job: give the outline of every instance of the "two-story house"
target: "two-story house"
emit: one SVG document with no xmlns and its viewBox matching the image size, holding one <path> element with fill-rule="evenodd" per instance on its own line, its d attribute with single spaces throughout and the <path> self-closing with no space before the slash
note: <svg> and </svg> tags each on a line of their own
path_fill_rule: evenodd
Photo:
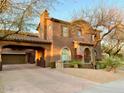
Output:
<svg viewBox="0 0 124 93">
<path fill-rule="evenodd" d="M 92 28 L 89 23 L 83 20 L 77 20 L 70 22 L 65 21 L 49 17 L 49 14 L 47 10 L 46 10 L 41 14 L 40 18 L 40 22 L 37 28 L 38 32 L 38 34 L 37 35 L 26 33 L 27 32 L 21 33 L 22 32 L 8 35 L 7 37 L 1 40 L 0 41 L 0 67 L 2 67 L 2 64 L 11 64 L 30 63 L 35 63 L 39 61 L 37 60 L 41 60 L 41 58 L 45 59 L 45 62 L 41 62 L 43 63 L 42 66 L 48 66 L 50 62 L 55 62 L 59 61 L 64 62 L 68 62 L 76 59 L 81 60 L 81 62 L 87 65 L 91 65 L 91 64 L 95 63 L 96 60 L 100 60 L 101 58 L 101 48 L 100 43 L 96 44 L 98 45 L 94 47 L 94 45 L 100 38 L 100 31 L 97 31 Z M 0 31 L 0 37 L 5 34 L 9 31 Z M 10 31 L 8 32 L 14 33 L 13 31 Z"/>
<path fill-rule="evenodd" d="M 65 21 L 54 18 L 49 17 L 49 14 L 47 10 L 46 10 L 41 14 L 40 18 L 40 22 L 37 29 L 40 35 L 38 36 L 42 39 L 44 39 L 52 42 L 51 45 L 51 49 L 49 54 L 49 58 L 47 59 L 46 57 L 46 62 L 56 62 L 59 60 L 61 60 L 63 62 L 69 61 L 71 60 L 78 59 L 82 60 L 82 62 L 87 64 L 91 64 L 96 61 L 94 60 L 99 60 L 101 57 L 101 50 L 100 43 L 95 47 L 94 48 L 94 44 L 100 37 L 100 31 L 96 31 L 92 29 L 92 28 L 89 23 L 83 20 L 77 20 L 70 22 Z"/>
</svg>

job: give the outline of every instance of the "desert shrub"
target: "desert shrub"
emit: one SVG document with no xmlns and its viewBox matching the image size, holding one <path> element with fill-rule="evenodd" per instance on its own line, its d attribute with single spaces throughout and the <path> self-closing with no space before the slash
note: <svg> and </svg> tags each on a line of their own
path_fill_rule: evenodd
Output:
<svg viewBox="0 0 124 93">
<path fill-rule="evenodd" d="M 70 67 L 68 62 L 63 64 L 64 66 L 64 68 L 69 68 Z"/>
<path fill-rule="evenodd" d="M 73 67 L 78 66 L 76 67 L 81 68 L 83 64 L 82 63 L 81 61 L 77 60 L 71 60 L 73 61 L 69 62 L 70 67 Z"/>
<path fill-rule="evenodd" d="M 55 62 L 50 62 L 50 67 L 52 68 L 56 68 L 56 66 Z"/>
<path fill-rule="evenodd" d="M 109 56 L 111 57 L 105 57 L 104 60 L 103 58 L 101 62 L 98 63 L 101 65 L 101 68 L 106 68 L 107 71 L 115 70 L 119 67 L 123 65 L 121 59 L 119 57 L 113 56 Z"/>
<path fill-rule="evenodd" d="M 98 61 L 96 63 L 96 69 L 105 69 L 106 67 L 105 63 Z"/>
</svg>

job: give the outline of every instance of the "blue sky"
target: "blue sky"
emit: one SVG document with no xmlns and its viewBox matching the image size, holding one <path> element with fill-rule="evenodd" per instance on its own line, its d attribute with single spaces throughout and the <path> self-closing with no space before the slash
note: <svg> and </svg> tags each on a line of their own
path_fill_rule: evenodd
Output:
<svg viewBox="0 0 124 93">
<path fill-rule="evenodd" d="M 52 9 L 48 12 L 50 12 L 50 16 L 60 19 L 65 20 L 70 20 L 72 17 L 73 11 L 79 10 L 83 8 L 89 8 L 98 7 L 101 3 L 102 2 L 104 3 L 106 7 L 116 7 L 124 9 L 124 0 L 59 0 L 60 3 L 55 5 L 55 7 L 54 7 L 55 9 Z"/>
</svg>

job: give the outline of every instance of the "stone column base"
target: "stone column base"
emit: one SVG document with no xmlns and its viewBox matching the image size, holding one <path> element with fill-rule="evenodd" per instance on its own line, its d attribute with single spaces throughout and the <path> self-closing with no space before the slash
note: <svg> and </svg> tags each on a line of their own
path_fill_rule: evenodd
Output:
<svg viewBox="0 0 124 93">
<path fill-rule="evenodd" d="M 56 68 L 59 69 L 63 69 L 64 67 L 63 61 L 62 63 L 60 60 L 56 62 Z"/>
</svg>

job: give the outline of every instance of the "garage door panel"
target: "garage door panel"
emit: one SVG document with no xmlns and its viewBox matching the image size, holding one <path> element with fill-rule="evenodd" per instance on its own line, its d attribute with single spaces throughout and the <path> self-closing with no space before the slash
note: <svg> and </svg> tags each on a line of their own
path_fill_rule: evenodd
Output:
<svg viewBox="0 0 124 93">
<path fill-rule="evenodd" d="M 22 64 L 26 63 L 26 59 L 25 55 L 19 54 L 3 54 L 2 56 L 2 60 L 3 64 Z"/>
</svg>

